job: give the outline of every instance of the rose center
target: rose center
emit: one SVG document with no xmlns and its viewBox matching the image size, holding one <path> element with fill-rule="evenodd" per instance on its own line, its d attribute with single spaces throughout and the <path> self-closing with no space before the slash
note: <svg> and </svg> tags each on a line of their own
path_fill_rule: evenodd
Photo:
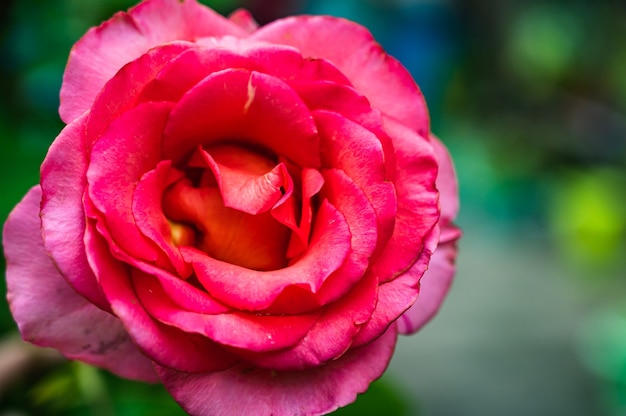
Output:
<svg viewBox="0 0 626 416">
<path fill-rule="evenodd" d="M 203 251 L 214 258 L 254 270 L 273 270 L 285 267 L 290 230 L 272 217 L 271 207 L 281 195 L 280 187 L 270 186 L 274 164 L 272 160 L 242 147 L 230 145 L 201 149 L 190 159 L 185 178 L 168 187 L 163 196 L 163 210 L 169 221 L 172 241 L 178 246 L 191 246 Z M 264 205 L 258 201 L 270 201 Z"/>
</svg>

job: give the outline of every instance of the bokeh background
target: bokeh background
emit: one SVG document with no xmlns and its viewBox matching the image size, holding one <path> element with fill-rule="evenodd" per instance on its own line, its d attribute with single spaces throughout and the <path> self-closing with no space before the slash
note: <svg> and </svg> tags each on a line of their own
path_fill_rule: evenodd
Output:
<svg viewBox="0 0 626 416">
<path fill-rule="evenodd" d="M 203 0 L 225 15 L 241 5 L 250 9 L 261 24 L 294 13 L 330 14 L 349 18 L 367 26 L 383 46 L 412 72 L 429 102 L 433 130 L 447 144 L 455 160 L 461 187 L 462 210 L 457 222 L 464 230 L 455 284 L 438 317 L 413 338 L 402 337 L 388 372 L 355 404 L 336 413 L 346 415 L 499 416 L 626 415 L 626 41 L 626 3 L 620 1 L 458 0 Z M 0 6 L 0 222 L 38 178 L 38 167 L 49 145 L 62 127 L 57 114 L 58 94 L 65 62 L 71 45 L 90 27 L 133 5 L 134 0 L 4 0 Z M 7 381 L 0 376 L 0 415 L 182 415 L 163 388 L 126 381 L 84 365 L 63 361 L 48 352 L 28 349 L 16 343 L 16 328 L 5 301 L 0 301 L 0 363 L 13 360 L 21 370 Z M 0 278 L 0 293 L 6 289 Z"/>
</svg>

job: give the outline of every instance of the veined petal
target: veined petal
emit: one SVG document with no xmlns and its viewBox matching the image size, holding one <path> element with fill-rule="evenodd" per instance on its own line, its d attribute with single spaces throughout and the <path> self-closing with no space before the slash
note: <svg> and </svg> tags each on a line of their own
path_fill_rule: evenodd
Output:
<svg viewBox="0 0 626 416">
<path fill-rule="evenodd" d="M 342 356 L 352 345 L 354 339 L 362 327 L 371 317 L 377 303 L 378 282 L 374 275 L 369 274 L 355 284 L 351 291 L 339 300 L 324 306 L 320 317 L 301 342 L 294 347 L 278 351 L 261 353 L 245 351 L 236 351 L 246 361 L 258 367 L 284 371 L 309 369 L 323 365 Z"/>
<path fill-rule="evenodd" d="M 87 183 L 86 176 L 88 152 L 85 142 L 84 129 L 87 115 L 83 115 L 67 126 L 63 130 L 52 144 L 41 167 L 41 185 L 42 191 L 41 222 L 42 232 L 46 237 L 44 243 L 46 249 L 59 271 L 74 289 L 88 300 L 104 310 L 109 310 L 108 302 L 102 293 L 87 260 L 83 238 L 86 226 L 85 213 L 83 209 L 83 197 Z"/>
<path fill-rule="evenodd" d="M 83 298 L 72 289 L 58 272 L 44 248 L 41 234 L 39 212 L 42 190 L 37 186 L 31 189 L 10 215 L 5 225 L 3 234 L 4 250 L 7 260 L 7 296 L 12 313 L 25 340 L 40 346 L 56 348 L 68 358 L 81 360 L 94 365 L 105 368 L 123 377 L 153 382 L 157 380 L 151 361 L 141 354 L 131 341 L 119 320 L 112 315 L 100 309 Z"/>
</svg>

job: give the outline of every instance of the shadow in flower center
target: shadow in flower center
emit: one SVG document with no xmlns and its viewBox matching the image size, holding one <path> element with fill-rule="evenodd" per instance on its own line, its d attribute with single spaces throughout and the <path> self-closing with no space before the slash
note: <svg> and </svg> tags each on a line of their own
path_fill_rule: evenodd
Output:
<svg viewBox="0 0 626 416">
<path fill-rule="evenodd" d="M 189 159 L 184 170 L 185 176 L 165 189 L 162 201 L 163 211 L 169 222 L 172 240 L 176 246 L 191 246 L 204 252 L 216 259 L 251 269 L 265 271 L 281 269 L 288 265 L 287 250 L 292 231 L 273 216 L 272 209 L 285 196 L 286 188 L 293 189 L 291 178 L 284 164 L 276 162 L 264 154 L 243 146 L 230 144 L 198 148 Z"/>
</svg>

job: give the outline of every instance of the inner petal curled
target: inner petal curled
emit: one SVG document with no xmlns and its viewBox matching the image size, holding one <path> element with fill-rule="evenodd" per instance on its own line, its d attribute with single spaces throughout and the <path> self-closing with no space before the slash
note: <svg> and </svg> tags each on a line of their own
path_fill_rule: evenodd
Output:
<svg viewBox="0 0 626 416">
<path fill-rule="evenodd" d="M 274 219 L 270 210 L 281 198 L 287 188 L 294 187 L 285 166 L 277 165 L 269 158 L 262 154 L 243 147 L 224 145 L 206 149 L 200 148 L 191 158 L 187 170 L 189 174 L 166 190 L 163 197 L 163 210 L 169 221 L 173 240 L 178 246 L 192 246 L 219 260 L 251 269 L 265 271 L 283 268 L 287 265 L 286 252 L 290 234 L 290 229 Z"/>
</svg>

